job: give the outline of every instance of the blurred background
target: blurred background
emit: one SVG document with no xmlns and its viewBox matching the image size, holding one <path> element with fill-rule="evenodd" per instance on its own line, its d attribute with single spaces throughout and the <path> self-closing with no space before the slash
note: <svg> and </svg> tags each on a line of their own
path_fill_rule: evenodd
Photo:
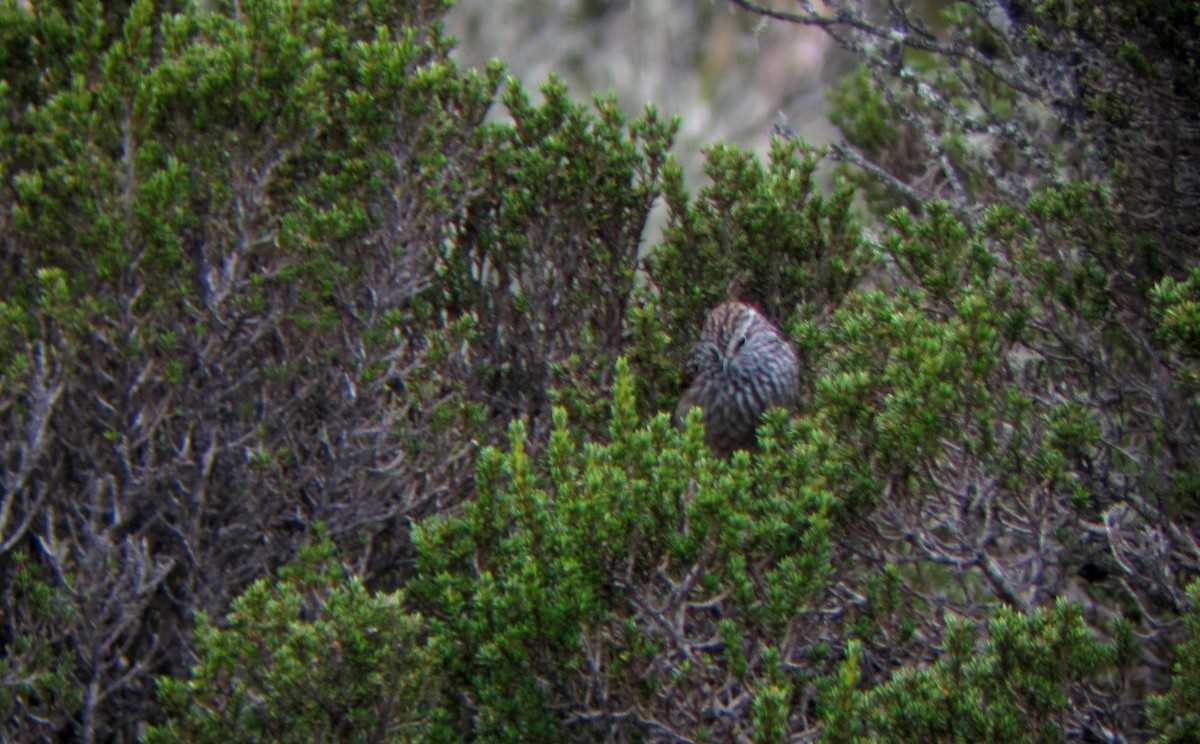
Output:
<svg viewBox="0 0 1200 744">
<path fill-rule="evenodd" d="M 593 95 L 612 93 L 629 116 L 637 116 L 650 101 L 665 115 L 680 114 L 683 123 L 673 153 L 686 172 L 689 188 L 699 187 L 703 147 L 720 140 L 765 153 L 773 128 L 783 115 L 791 128 L 814 145 L 829 142 L 836 134 L 828 122 L 827 86 L 852 69 L 852 61 L 819 29 L 762 19 L 720 0 L 460 0 L 447 17 L 447 30 L 460 40 L 456 56 L 461 63 L 476 67 L 495 57 L 506 60 L 508 72 L 536 94 L 537 86 L 552 72 L 567 80 L 575 100 L 590 101 Z"/>
</svg>

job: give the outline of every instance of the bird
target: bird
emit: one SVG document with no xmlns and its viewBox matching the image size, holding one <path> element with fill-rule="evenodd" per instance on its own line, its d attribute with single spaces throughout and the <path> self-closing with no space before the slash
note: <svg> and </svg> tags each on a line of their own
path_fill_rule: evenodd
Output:
<svg viewBox="0 0 1200 744">
<path fill-rule="evenodd" d="M 755 442 L 755 432 L 763 413 L 772 406 L 790 407 L 796 400 L 799 373 L 796 352 L 779 328 L 751 305 L 736 300 L 716 306 L 706 318 L 699 339 L 692 348 L 682 371 L 683 394 L 675 412 L 675 424 L 681 428 L 693 406 L 702 408 L 706 444 L 716 455 L 727 456 L 736 450 L 750 448 Z"/>
</svg>

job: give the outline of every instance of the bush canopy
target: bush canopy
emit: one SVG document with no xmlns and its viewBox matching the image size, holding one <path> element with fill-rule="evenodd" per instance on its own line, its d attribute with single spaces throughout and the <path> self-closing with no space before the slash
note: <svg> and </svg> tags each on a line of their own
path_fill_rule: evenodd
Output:
<svg viewBox="0 0 1200 744">
<path fill-rule="evenodd" d="M 706 151 L 705 184 L 692 194 L 669 152 L 679 123 L 649 106 L 631 119 L 609 97 L 578 104 L 554 77 L 531 95 L 494 63 L 479 71 L 455 64 L 437 0 L 109 0 L 0 2 L 0 606 L 0 738 L 13 741 L 154 742 L 754 741 L 759 742 L 1200 741 L 1200 262 L 1200 4 L 1191 0 L 966 0 L 923 14 L 900 3 L 848 2 L 787 12 L 733 0 L 745 12 L 823 28 L 861 63 L 831 94 L 844 143 L 816 149 L 781 127 L 763 158 L 720 142 Z M 753 303 L 780 324 L 801 358 L 800 403 L 765 415 L 756 448 L 719 459 L 705 449 L 699 415 L 673 426 L 679 370 L 709 308 L 730 297 Z M 648 215 L 661 202 L 667 221 L 656 245 L 644 243 Z"/>
</svg>

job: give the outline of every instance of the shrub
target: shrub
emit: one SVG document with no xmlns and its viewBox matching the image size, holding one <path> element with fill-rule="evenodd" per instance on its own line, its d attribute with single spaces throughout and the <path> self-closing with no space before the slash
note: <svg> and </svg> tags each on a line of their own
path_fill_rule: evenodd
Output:
<svg viewBox="0 0 1200 744">
<path fill-rule="evenodd" d="M 1151 698 L 1148 705 L 1150 720 L 1158 735 L 1153 741 L 1157 744 L 1165 744 L 1179 742 L 1195 742 L 1200 734 L 1200 716 L 1197 706 L 1200 701 L 1200 679 L 1198 675 L 1200 656 L 1200 584 L 1194 583 L 1189 588 L 1191 605 L 1184 619 L 1187 635 L 1178 648 L 1172 671 L 1170 688 L 1161 695 Z"/>
<path fill-rule="evenodd" d="M 140 721 L 157 718 L 151 676 L 185 669 L 194 612 L 217 618 L 249 582 L 293 561 L 318 521 L 373 586 L 396 587 L 411 575 L 410 519 L 458 504 L 468 488 L 476 441 L 486 441 L 515 415 L 544 422 L 547 386 L 578 383 L 578 412 L 596 405 L 616 359 L 640 232 L 673 127 L 653 114 L 627 125 L 609 103 L 590 114 L 551 84 L 536 107 L 513 85 L 506 94 L 514 121 L 485 125 L 503 71 L 457 70 L 438 21 L 445 3 L 218 2 L 199 10 L 190 3 L 90 2 L 0 7 L 6 106 L 0 130 L 4 174 L 0 215 L 0 468 L 0 557 L 7 580 L 3 633 L 5 738 L 133 739 Z"/>
<path fill-rule="evenodd" d="M 828 196 L 818 186 L 823 155 L 782 132 L 766 162 L 721 144 L 708 151 L 708 185 L 692 197 L 666 153 L 677 126 L 650 109 L 630 122 L 608 98 L 579 106 L 551 79 L 537 102 L 511 81 L 500 97 L 509 118 L 489 120 L 503 70 L 457 70 L 438 22 L 443 3 L 219 2 L 203 12 L 187 3 L 89 2 L 0 7 L 0 78 L 9 104 L 0 120 L 0 607 L 0 709 L 11 740 L 254 739 L 538 740 L 1057 739 L 1072 737 L 1186 740 L 1196 535 L 1196 128 L 1195 2 L 967 2 L 950 5 L 936 26 L 896 3 L 874 16 L 852 1 L 833 15 L 757 11 L 825 28 L 865 63 L 835 100 L 847 142 L 828 151 L 844 164 Z M 768 416 L 756 451 L 716 460 L 703 449 L 695 418 L 679 433 L 660 411 L 674 407 L 677 368 L 708 306 L 729 295 L 759 304 L 798 345 L 804 370 L 799 409 Z M 669 207 L 663 240 L 639 263 L 645 217 L 660 193 Z"/>
<path fill-rule="evenodd" d="M 149 743 L 187 741 L 299 741 L 390 742 L 418 741 L 436 717 L 430 693 L 437 688 L 438 670 L 430 664 L 421 616 L 404 613 L 402 595 L 368 593 L 361 581 L 332 559 L 332 544 L 321 541 L 302 551 L 295 566 L 281 569 L 275 577 L 258 579 L 233 601 L 224 623 L 217 625 L 200 615 L 195 634 L 195 653 L 199 660 L 186 681 L 165 679 L 157 693 L 170 717 L 169 725 L 148 730 L 143 740 Z"/>
</svg>

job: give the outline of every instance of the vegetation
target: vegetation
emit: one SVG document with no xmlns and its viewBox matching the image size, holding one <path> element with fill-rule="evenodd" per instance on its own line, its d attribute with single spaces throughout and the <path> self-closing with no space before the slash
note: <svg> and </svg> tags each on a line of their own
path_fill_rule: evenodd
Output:
<svg viewBox="0 0 1200 744">
<path fill-rule="evenodd" d="M 691 195 L 668 153 L 677 126 L 651 108 L 629 121 L 608 98 L 580 106 L 552 79 L 535 100 L 496 66 L 460 70 L 440 26 L 438 1 L 47 2 L 0 4 L 0 444 L 0 739 L 19 741 L 843 741 L 1195 741 L 1200 639 L 1198 241 L 1200 2 L 957 2 L 934 22 L 898 4 L 785 14 L 734 1 L 778 21 L 820 25 L 863 61 L 835 97 L 846 144 L 820 152 L 782 131 L 765 161 L 720 143 L 708 150 L 707 186 Z M 670 424 L 680 366 L 708 308 L 731 295 L 758 304 L 796 343 L 803 371 L 799 406 L 767 415 L 755 451 L 713 458 L 693 414 L 682 432 Z M 669 212 L 661 242 L 641 256 L 646 216 L 660 198 Z M 821 189 L 817 171 L 832 160 L 837 182 Z"/>
</svg>

